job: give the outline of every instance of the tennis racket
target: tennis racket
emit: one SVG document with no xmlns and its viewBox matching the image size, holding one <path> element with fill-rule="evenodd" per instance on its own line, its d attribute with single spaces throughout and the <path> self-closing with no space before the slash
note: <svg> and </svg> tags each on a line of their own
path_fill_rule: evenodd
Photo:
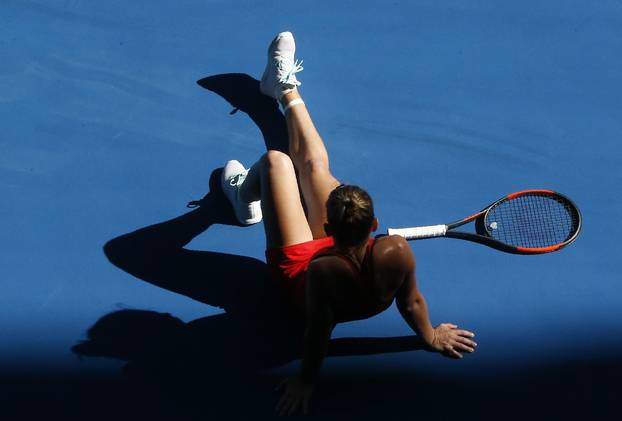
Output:
<svg viewBox="0 0 622 421">
<path fill-rule="evenodd" d="M 502 251 L 517 254 L 535 254 L 546 253 L 558 250 L 573 242 L 580 232 L 582 221 L 580 211 L 570 199 L 556 192 L 550 190 L 536 189 L 516 192 L 499 199 L 479 212 L 458 221 L 448 224 L 395 229 L 389 227 L 387 235 L 399 235 L 408 240 L 412 240 L 442 237 L 457 238 L 483 244 Z M 472 221 L 475 221 L 475 233 L 456 231 L 454 229 Z"/>
</svg>

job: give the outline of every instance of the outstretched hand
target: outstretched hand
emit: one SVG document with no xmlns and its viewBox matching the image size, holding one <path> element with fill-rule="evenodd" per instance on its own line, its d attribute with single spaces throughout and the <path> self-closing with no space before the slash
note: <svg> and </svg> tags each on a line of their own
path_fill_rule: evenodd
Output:
<svg viewBox="0 0 622 421">
<path fill-rule="evenodd" d="M 466 330 L 458 329 L 458 326 L 450 323 L 444 323 L 434 327 L 434 337 L 432 341 L 429 345 L 434 351 L 439 352 L 443 355 L 452 358 L 463 358 L 462 352 L 466 352 L 470 353 L 474 352 L 477 345 L 472 339 L 475 335 L 471 332 Z"/>
<path fill-rule="evenodd" d="M 284 380 L 276 389 L 277 391 L 282 390 L 282 395 L 276 407 L 276 411 L 280 416 L 287 415 L 293 415 L 301 409 L 304 415 L 308 415 L 309 411 L 309 403 L 313 389 L 313 385 L 304 383 L 298 376 L 295 376 Z"/>
</svg>

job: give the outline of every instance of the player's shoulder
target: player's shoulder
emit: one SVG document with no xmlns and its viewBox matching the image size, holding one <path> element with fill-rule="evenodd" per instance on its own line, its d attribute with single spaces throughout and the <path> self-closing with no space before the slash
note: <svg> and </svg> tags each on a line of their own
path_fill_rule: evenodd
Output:
<svg viewBox="0 0 622 421">
<path fill-rule="evenodd" d="M 412 251 L 409 244 L 407 240 L 400 236 L 396 235 L 386 236 L 380 237 L 375 240 L 374 253 L 394 254 L 399 256 L 412 255 Z"/>
<path fill-rule="evenodd" d="M 413 252 L 409 244 L 403 237 L 394 235 L 377 238 L 375 241 L 374 250 L 374 259 L 385 263 L 391 266 L 406 267 L 413 265 L 415 257 Z"/>
<path fill-rule="evenodd" d="M 334 277 L 341 277 L 350 274 L 351 270 L 350 266 L 345 262 L 343 258 L 336 255 L 326 254 L 313 258 L 308 267 L 308 274 L 313 277 L 317 277 L 323 279 Z"/>
</svg>

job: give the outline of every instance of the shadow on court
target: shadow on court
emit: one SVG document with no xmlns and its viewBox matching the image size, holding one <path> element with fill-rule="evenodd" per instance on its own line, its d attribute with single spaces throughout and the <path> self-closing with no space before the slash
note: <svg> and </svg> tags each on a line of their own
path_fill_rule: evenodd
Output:
<svg viewBox="0 0 622 421">
<path fill-rule="evenodd" d="M 3 419 L 38 419 L 51 416 L 64 419 L 115 420 L 148 419 L 156 420 L 269 419 L 278 396 L 272 390 L 282 377 L 273 370 L 300 358 L 302 326 L 288 318 L 282 298 L 271 283 L 264 262 L 248 257 L 208 251 L 186 250 L 185 245 L 214 224 L 235 224 L 230 208 L 219 188 L 219 169 L 210 176 L 210 191 L 196 203 L 196 208 L 174 219 L 146 227 L 110 240 L 104 247 L 105 254 L 113 264 L 139 279 L 210 305 L 224 309 L 224 313 L 185 323 L 172 315 L 143 310 L 123 310 L 104 315 L 88 330 L 87 339 L 71 348 L 78 356 L 113 358 L 126 362 L 121 375 L 65 375 L 43 373 L 2 376 L 0 387 L 0 413 Z M 357 419 L 376 420 L 382 417 L 486 419 L 602 419 L 616 408 L 618 384 L 622 369 L 615 350 L 599 358 L 542 364 L 501 374 L 484 369 L 461 371 L 452 377 L 417 372 L 417 367 L 381 367 L 360 362 L 324 370 L 313 403 L 316 413 L 326 419 Z M 266 148 L 287 151 L 287 137 L 284 119 L 275 101 L 258 93 L 258 81 L 244 74 L 228 74 L 202 78 L 197 84 L 225 98 L 235 109 L 246 112 L 262 132 Z M 329 356 L 369 355 L 421 349 L 415 336 L 389 338 L 341 338 L 330 341 Z"/>
<path fill-rule="evenodd" d="M 238 402 L 254 402 L 269 414 L 276 398 L 271 394 L 278 377 L 267 379 L 260 373 L 272 368 L 282 366 L 299 358 L 304 329 L 302 322 L 292 318 L 284 299 L 270 279 L 265 263 L 251 257 L 207 251 L 188 250 L 184 247 L 194 238 L 214 224 L 237 225 L 233 213 L 220 188 L 220 168 L 210 175 L 210 190 L 201 200 L 190 203 L 197 208 L 169 221 L 148 226 L 110 240 L 104 247 L 104 252 L 111 263 L 139 279 L 210 305 L 222 308 L 226 313 L 198 319 L 187 324 L 169 314 L 138 310 L 123 310 L 104 315 L 88 332 L 88 339 L 72 347 L 73 352 L 81 356 L 114 358 L 128 361 L 123 370 L 126 379 L 140 386 L 139 390 L 147 390 L 185 408 L 199 409 L 206 404 L 213 412 L 223 415 L 237 411 L 248 416 L 247 408 Z M 236 109 L 247 113 L 260 129 L 267 148 L 287 152 L 287 134 L 284 118 L 274 100 L 260 94 L 258 81 L 244 74 L 224 74 L 200 79 L 199 85 L 223 97 Z M 329 355 L 364 355 L 420 349 L 420 343 L 415 336 L 389 338 L 358 338 L 336 339 L 331 342 Z"/>
<path fill-rule="evenodd" d="M 195 204 L 196 208 L 176 218 L 114 238 L 104 245 L 104 251 L 111 263 L 139 279 L 221 309 L 225 312 L 185 323 L 172 315 L 143 310 L 122 310 L 104 315 L 88 330 L 87 339 L 71 348 L 75 354 L 86 357 L 105 357 L 126 361 L 122 376 L 97 377 L 27 376 L 6 380 L 11 388 L 5 410 L 23 419 L 53 414 L 64 419 L 259 419 L 270 418 L 277 398 L 272 389 L 282 379 L 273 370 L 300 358 L 303 326 L 289 317 L 283 298 L 270 280 L 264 262 L 250 257 L 207 251 L 188 250 L 184 246 L 214 224 L 236 225 L 232 212 L 219 187 L 220 170 L 215 170 L 210 176 L 210 191 Z M 377 419 L 388 415 L 445 419 L 458 415 L 461 419 L 580 418 L 602 415 L 615 406 L 615 386 L 622 373 L 622 366 L 617 358 L 607 357 L 595 360 L 543 365 L 505 374 L 473 372 L 450 378 L 417 373 L 415 368 L 399 369 L 356 365 L 356 369 L 324 370 L 314 401 L 317 414 L 327 419 Z M 237 110 L 247 113 L 261 131 L 267 148 L 287 152 L 287 136 L 284 119 L 275 101 L 259 93 L 257 80 L 243 74 L 225 74 L 200 79 L 200 86 L 221 96 Z M 422 349 L 416 337 L 332 339 L 328 356 L 369 355 Z"/>
<path fill-rule="evenodd" d="M 413 419 L 519 420 L 530 419 L 609 419 L 618 412 L 619 379 L 622 374 L 622 364 L 614 354 L 591 360 L 572 360 L 557 364 L 545 363 L 525 369 L 518 367 L 510 373 L 501 374 L 475 370 L 450 378 L 440 375 L 416 373 L 416 367 L 396 368 L 358 364 L 351 369 L 337 368 L 323 371 L 321 382 L 314 397 L 312 412 L 324 419 L 339 420 L 346 419 L 369 420 L 406 418 Z M 124 376 L 98 376 L 85 374 L 80 376 L 46 375 L 42 374 L 13 378 L 5 375 L 0 387 L 3 419 L 38 419 L 51 416 L 66 420 L 123 420 L 142 419 L 165 420 L 246 419 L 273 419 L 272 411 L 277 397 L 269 387 L 279 379 L 267 372 L 239 378 L 224 367 L 232 360 L 209 361 L 215 354 L 211 348 L 201 358 L 198 352 L 222 338 L 205 337 L 203 346 L 197 349 L 171 351 L 173 344 L 164 345 L 168 352 L 155 352 L 159 347 L 152 343 L 148 353 L 129 362 Z M 149 356 L 153 351 L 160 357 Z"/>
<path fill-rule="evenodd" d="M 202 87 L 217 94 L 227 101 L 233 108 L 231 115 L 239 110 L 246 113 L 261 131 L 267 150 L 277 150 L 288 153 L 288 137 L 285 119 L 276 100 L 262 94 L 259 89 L 259 81 L 246 74 L 236 73 L 231 73 L 211 76 L 200 79 L 197 83 Z"/>
</svg>

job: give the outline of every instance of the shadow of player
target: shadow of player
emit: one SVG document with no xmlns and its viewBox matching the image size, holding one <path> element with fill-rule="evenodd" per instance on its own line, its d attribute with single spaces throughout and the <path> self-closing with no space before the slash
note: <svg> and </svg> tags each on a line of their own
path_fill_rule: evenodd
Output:
<svg viewBox="0 0 622 421">
<path fill-rule="evenodd" d="M 251 257 L 208 251 L 191 250 L 186 248 L 190 241 L 214 224 L 237 225 L 231 209 L 220 188 L 220 168 L 210 175 L 210 190 L 202 199 L 190 203 L 195 209 L 170 220 L 145 227 L 109 240 L 104 247 L 104 253 L 113 265 L 142 280 L 212 306 L 222 308 L 225 312 L 186 323 L 171 315 L 146 310 L 122 310 L 105 315 L 89 329 L 86 340 L 74 346 L 71 351 L 82 356 L 104 356 L 128 361 L 123 373 L 144 385 L 151 393 L 154 387 L 165 396 L 183 402 L 186 409 L 208 402 L 212 411 L 231 414 L 232 409 L 244 414 L 247 409 L 234 402 L 244 396 L 244 402 L 254 401 L 253 411 L 262 407 L 269 413 L 274 402 L 270 397 L 277 378 L 265 370 L 281 366 L 300 358 L 302 338 L 304 331 L 303 323 L 292 316 L 279 289 L 271 280 L 265 262 Z M 242 74 L 225 74 L 200 79 L 199 85 L 222 96 L 234 107 L 248 114 L 261 130 L 267 148 L 287 152 L 287 135 L 284 118 L 275 101 L 259 93 L 257 80 Z M 351 355 L 365 355 L 421 349 L 421 344 L 415 336 L 387 338 L 334 338 L 329 345 L 328 356 Z"/>
</svg>

